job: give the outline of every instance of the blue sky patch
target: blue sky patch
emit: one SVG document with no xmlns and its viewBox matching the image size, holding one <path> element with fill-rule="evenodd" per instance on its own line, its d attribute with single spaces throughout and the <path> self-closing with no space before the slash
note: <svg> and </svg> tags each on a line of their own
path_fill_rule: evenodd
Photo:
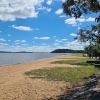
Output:
<svg viewBox="0 0 100 100">
<path fill-rule="evenodd" d="M 48 52 L 58 48 L 73 49 L 83 49 L 86 44 L 80 43 L 79 42 L 79 41 L 73 39 L 77 36 L 76 33 L 82 28 L 90 27 L 91 25 L 96 24 L 95 20 L 95 16 L 97 16 L 97 14 L 89 14 L 86 16 L 82 16 L 81 18 L 77 19 L 76 19 L 72 17 L 66 16 L 63 12 L 62 6 L 62 2 L 64 2 L 64 0 L 21 0 L 13 0 L 15 1 L 7 0 L 3 0 L 5 1 L 0 1 L 0 45 L 0 50 L 3 51 L 21 51 Z"/>
</svg>

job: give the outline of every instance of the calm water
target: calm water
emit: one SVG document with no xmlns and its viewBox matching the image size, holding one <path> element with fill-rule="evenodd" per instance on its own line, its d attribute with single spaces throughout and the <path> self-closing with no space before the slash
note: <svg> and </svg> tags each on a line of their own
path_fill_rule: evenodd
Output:
<svg viewBox="0 0 100 100">
<path fill-rule="evenodd" d="M 47 53 L 0 53 L 0 65 L 4 65 L 13 64 L 25 62 L 29 61 L 42 59 L 52 57 L 57 55 L 59 54 Z"/>
</svg>

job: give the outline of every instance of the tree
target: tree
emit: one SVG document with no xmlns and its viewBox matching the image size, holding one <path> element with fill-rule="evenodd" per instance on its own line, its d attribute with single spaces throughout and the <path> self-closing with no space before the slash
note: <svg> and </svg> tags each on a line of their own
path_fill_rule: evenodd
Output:
<svg viewBox="0 0 100 100">
<path fill-rule="evenodd" d="M 91 26 L 93 28 L 89 29 L 82 29 L 78 32 L 80 33 L 76 33 L 79 35 L 75 38 L 82 42 L 87 42 L 88 41 L 90 45 L 96 44 L 100 44 L 100 24 L 96 25 L 95 27 L 95 25 Z"/>
<path fill-rule="evenodd" d="M 63 4 L 64 13 L 67 15 L 72 16 L 76 18 L 78 18 L 82 16 L 83 14 L 92 13 L 96 13 L 100 12 L 100 0 L 66 0 Z M 82 42 L 86 42 L 88 41 L 90 45 L 87 47 L 86 47 L 90 53 L 94 52 L 97 53 L 97 54 L 100 58 L 100 16 L 97 16 L 95 19 L 96 22 L 98 22 L 98 24 L 91 27 L 91 29 L 86 29 L 88 30 L 84 29 L 81 29 L 78 34 L 78 36 L 79 37 L 75 38 Z"/>
<path fill-rule="evenodd" d="M 89 30 L 83 29 L 80 30 L 78 34 L 77 32 L 78 35 L 76 39 L 77 39 L 82 42 L 88 42 L 89 44 L 90 45 L 85 48 L 85 51 L 88 51 L 86 52 L 89 56 L 89 57 L 93 56 L 98 57 L 99 56 L 100 58 L 100 25 L 99 24 L 95 26 L 92 26 L 92 29 Z"/>
<path fill-rule="evenodd" d="M 85 53 L 87 53 L 90 58 L 92 57 L 93 58 L 94 57 L 98 58 L 96 57 L 100 57 L 100 44 L 96 44 L 98 45 L 90 45 L 85 47 Z"/>
</svg>

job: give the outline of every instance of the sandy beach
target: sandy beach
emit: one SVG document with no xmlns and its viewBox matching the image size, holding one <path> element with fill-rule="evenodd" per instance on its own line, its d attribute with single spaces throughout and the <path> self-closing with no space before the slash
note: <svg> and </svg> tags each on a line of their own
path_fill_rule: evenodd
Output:
<svg viewBox="0 0 100 100">
<path fill-rule="evenodd" d="M 58 56 L 46 59 L 34 61 L 24 63 L 9 65 L 4 66 L 0 67 L 0 100 L 44 100 L 49 97 L 56 97 L 58 95 L 62 94 L 64 91 L 66 86 L 69 86 L 70 88 L 70 84 L 64 82 L 54 81 L 49 81 L 41 79 L 32 79 L 27 76 L 24 74 L 26 71 L 30 71 L 30 70 L 43 68 L 50 67 L 57 67 L 61 66 L 68 67 L 74 67 L 70 65 L 65 64 L 61 65 L 58 64 L 54 65 L 56 64 L 52 64 L 49 62 L 55 61 L 62 58 L 63 59 L 65 57 L 69 57 L 69 55 L 61 55 L 59 56 Z M 77 67 L 78 66 L 73 66 L 75 67 Z"/>
</svg>

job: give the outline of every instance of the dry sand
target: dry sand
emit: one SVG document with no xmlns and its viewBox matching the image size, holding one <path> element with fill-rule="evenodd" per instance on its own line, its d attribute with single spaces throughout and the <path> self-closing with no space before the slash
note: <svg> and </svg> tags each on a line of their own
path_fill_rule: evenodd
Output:
<svg viewBox="0 0 100 100">
<path fill-rule="evenodd" d="M 35 61 L 23 63 L 20 64 L 8 65 L 0 67 L 0 100 L 47 100 L 44 98 L 53 97 L 54 97 L 63 93 L 65 89 L 66 86 L 70 87 L 70 84 L 64 82 L 54 81 L 49 81 L 41 79 L 32 79 L 28 77 L 24 74 L 26 71 L 30 71 L 30 70 L 42 68 L 49 67 L 56 67 L 60 66 L 69 67 L 74 67 L 70 65 L 68 65 L 50 64 L 50 62 L 60 59 L 67 58 L 70 56 L 68 55 L 63 55 L 59 56 L 46 59 Z"/>
</svg>

